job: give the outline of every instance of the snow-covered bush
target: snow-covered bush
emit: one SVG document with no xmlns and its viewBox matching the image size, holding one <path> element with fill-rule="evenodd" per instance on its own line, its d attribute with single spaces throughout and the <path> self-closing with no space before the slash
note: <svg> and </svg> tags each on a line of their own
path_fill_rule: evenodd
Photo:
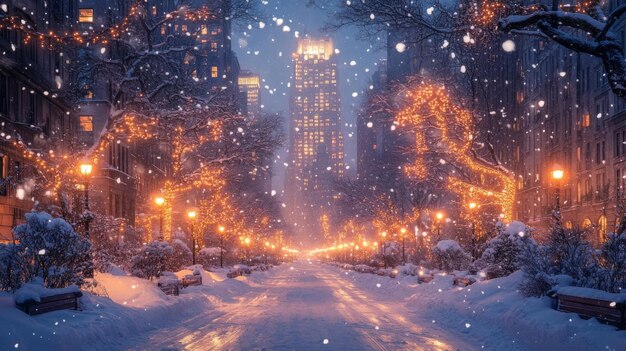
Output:
<svg viewBox="0 0 626 351">
<path fill-rule="evenodd" d="M 0 244 L 0 291 L 14 290 L 20 287 L 23 277 L 23 265 L 19 253 L 20 248 L 14 244 Z"/>
<path fill-rule="evenodd" d="M 467 269 L 471 261 L 469 254 L 464 251 L 456 241 L 452 240 L 441 240 L 432 249 L 432 263 L 436 268 L 447 271 Z"/>
<path fill-rule="evenodd" d="M 203 266 L 206 270 L 212 266 L 219 265 L 220 253 L 220 247 L 210 247 L 208 248 L 202 248 L 199 252 L 197 258 L 197 262 Z M 224 249 L 224 254 L 226 253 Z"/>
<path fill-rule="evenodd" d="M 179 239 L 173 239 L 171 243 L 173 250 L 173 254 L 168 260 L 166 266 L 166 270 L 175 272 L 181 270 L 185 266 L 192 264 L 192 253 L 190 249 L 184 242 Z"/>
<path fill-rule="evenodd" d="M 125 219 L 121 218 L 114 218 L 110 216 L 96 216 L 92 224 L 90 231 L 90 237 L 92 244 L 92 256 L 95 269 L 102 272 L 108 272 L 112 265 L 122 268 L 126 271 L 130 271 L 130 263 L 133 256 L 137 254 L 141 247 L 141 242 L 133 227 L 127 224 Z"/>
<path fill-rule="evenodd" d="M 153 241 L 142 248 L 138 254 L 131 259 L 131 271 L 133 275 L 143 278 L 150 279 L 160 276 L 162 272 L 167 271 L 167 265 L 169 261 L 174 254 L 174 248 L 165 241 Z"/>
<path fill-rule="evenodd" d="M 497 235 L 486 243 L 482 256 L 473 264 L 475 268 L 484 272 L 489 279 L 506 276 L 522 268 L 522 255 L 530 250 L 530 247 L 537 245 L 531 236 L 531 229 L 522 223 L 517 221 L 513 221 L 507 225 L 500 223 L 496 224 Z"/>
<path fill-rule="evenodd" d="M 526 252 L 522 254 L 522 269 L 525 274 L 519 290 L 527 296 L 539 296 L 543 295 L 556 285 L 562 285 L 564 281 L 569 285 L 592 287 L 598 283 L 598 270 L 593 251 L 586 238 L 586 231 L 577 228 L 567 229 L 556 225 L 551 231 L 545 245 L 534 247 L 528 247 Z"/>
<path fill-rule="evenodd" d="M 63 219 L 55 218 L 44 212 L 31 212 L 26 215 L 26 223 L 14 228 L 14 232 L 19 243 L 19 249 L 22 262 L 26 263 L 24 271 L 24 280 L 29 281 L 37 277 L 41 277 L 46 287 L 53 288 L 61 288 L 74 284 L 82 286 L 85 276 L 93 271 L 93 267 L 89 252 L 91 244 L 88 240 L 82 237 L 73 230 L 72 226 Z"/>
<path fill-rule="evenodd" d="M 619 234 L 609 234 L 607 240 L 603 245 L 597 256 L 598 270 L 597 288 L 610 292 L 619 293 L 626 288 L 626 232 Z"/>
</svg>

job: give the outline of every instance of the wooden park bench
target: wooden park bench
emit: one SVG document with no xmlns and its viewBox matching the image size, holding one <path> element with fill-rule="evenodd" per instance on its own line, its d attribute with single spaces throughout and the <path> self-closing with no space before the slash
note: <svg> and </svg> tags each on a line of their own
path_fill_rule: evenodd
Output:
<svg viewBox="0 0 626 351">
<path fill-rule="evenodd" d="M 202 285 L 202 276 L 200 275 L 186 275 L 181 281 L 181 283 L 183 288 L 187 288 L 189 286 L 198 286 Z"/>
<path fill-rule="evenodd" d="M 236 269 L 228 272 L 226 276 L 228 277 L 226 278 L 235 278 L 244 274 L 243 273 L 240 269 Z"/>
<path fill-rule="evenodd" d="M 428 283 L 434 279 L 434 276 L 431 274 L 419 274 L 418 278 L 418 282 L 421 283 Z"/>
<path fill-rule="evenodd" d="M 36 315 L 53 311 L 67 309 L 71 309 L 78 310 L 78 301 L 82 294 L 81 292 L 77 291 L 78 292 L 73 292 L 41 297 L 39 302 L 34 300 L 28 300 L 22 303 L 16 303 L 16 307 L 21 310 L 30 315 Z"/>
<path fill-rule="evenodd" d="M 556 299 L 555 307 L 558 311 L 575 313 L 585 319 L 595 318 L 602 323 L 613 325 L 622 329 L 626 328 L 626 320 L 625 316 L 626 310 L 626 305 L 623 297 L 617 296 L 623 294 L 611 294 L 600 291 L 596 294 L 589 294 L 594 289 L 590 289 L 571 287 L 567 287 L 550 292 L 549 295 Z"/>
<path fill-rule="evenodd" d="M 163 284 L 159 283 L 158 286 L 166 295 L 170 295 L 177 296 L 179 295 L 179 284 Z"/>
<path fill-rule="evenodd" d="M 455 277 L 454 279 L 454 283 L 453 283 L 455 286 L 464 287 L 471 285 L 471 284 L 475 283 L 475 279 L 464 277 Z"/>
</svg>

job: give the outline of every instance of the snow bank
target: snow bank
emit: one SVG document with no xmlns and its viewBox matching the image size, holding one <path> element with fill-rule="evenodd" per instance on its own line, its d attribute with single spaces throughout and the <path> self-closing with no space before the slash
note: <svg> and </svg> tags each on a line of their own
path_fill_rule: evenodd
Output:
<svg viewBox="0 0 626 351">
<path fill-rule="evenodd" d="M 232 302 L 245 293 L 249 292 L 274 273 L 270 271 L 256 273 L 249 277 L 238 279 L 225 279 L 226 269 L 220 269 L 215 272 L 200 271 L 203 278 L 203 286 L 194 286 L 181 290 L 180 296 L 167 296 L 156 286 L 156 282 L 126 275 L 115 269 L 113 273 L 98 273 L 95 277 L 99 285 L 97 290 L 102 293 L 106 292 L 108 297 L 96 296 L 86 291 L 80 301 L 81 311 L 67 310 L 57 311 L 31 317 L 14 307 L 14 294 L 0 291 L 0 350 L 108 350 L 124 349 L 125 340 L 132 336 L 172 324 L 193 316 L 202 311 L 206 313 L 215 310 L 215 306 L 227 301 Z M 28 286 L 21 296 L 30 298 L 48 293 Z M 196 266 L 174 273 L 180 276 L 192 274 Z"/>
<path fill-rule="evenodd" d="M 340 276 L 359 288 L 369 291 L 380 302 L 401 303 L 414 312 L 408 318 L 417 325 L 432 324 L 445 329 L 455 331 L 481 343 L 485 350 L 556 350 L 581 351 L 600 349 L 609 350 L 623 350 L 626 343 L 626 331 L 618 331 L 613 327 L 601 324 L 594 319 L 585 320 L 574 314 L 560 312 L 551 308 L 552 302 L 551 298 L 525 298 L 519 293 L 517 288 L 523 277 L 522 272 L 516 272 L 509 276 L 476 283 L 464 288 L 453 286 L 454 274 L 436 273 L 432 282 L 417 285 L 416 277 L 401 275 L 397 279 L 353 272 L 347 272 L 334 268 Z M 626 294 L 610 294 L 615 301 Z M 586 291 L 595 297 L 607 295 Z M 577 294 L 586 293 L 578 288 L 573 288 Z"/>
</svg>

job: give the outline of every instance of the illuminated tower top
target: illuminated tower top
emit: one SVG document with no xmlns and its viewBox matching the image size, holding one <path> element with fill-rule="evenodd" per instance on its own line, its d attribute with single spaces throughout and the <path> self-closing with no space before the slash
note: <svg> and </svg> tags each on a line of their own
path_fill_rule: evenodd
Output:
<svg viewBox="0 0 626 351">
<path fill-rule="evenodd" d="M 306 38 L 298 41 L 298 47 L 295 53 L 294 52 L 294 57 L 302 55 L 304 60 L 314 59 L 318 59 L 329 60 L 334 53 L 334 48 L 333 43 L 331 39 L 310 39 Z"/>
</svg>

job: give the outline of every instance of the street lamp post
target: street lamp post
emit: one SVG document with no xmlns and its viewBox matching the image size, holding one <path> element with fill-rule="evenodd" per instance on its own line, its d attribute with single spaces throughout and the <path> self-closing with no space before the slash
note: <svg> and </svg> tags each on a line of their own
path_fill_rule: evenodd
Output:
<svg viewBox="0 0 626 351">
<path fill-rule="evenodd" d="M 472 263 L 475 259 L 476 255 L 476 247 L 475 226 L 475 222 L 473 217 L 472 215 L 471 224 L 471 255 Z M 472 210 L 476 209 L 477 205 L 475 202 L 471 202 L 470 204 L 469 202 L 469 209 Z"/>
<path fill-rule="evenodd" d="M 437 228 L 437 240 L 440 240 L 441 238 L 441 231 L 442 219 L 444 218 L 444 214 L 441 212 L 437 212 L 435 218 L 436 216 Z"/>
<path fill-rule="evenodd" d="M 563 169 L 559 166 L 555 164 L 552 174 L 552 178 L 556 181 L 555 194 L 556 200 L 555 209 L 555 213 L 554 215 L 558 226 L 561 222 L 560 201 L 560 183 L 564 175 Z"/>
<path fill-rule="evenodd" d="M 159 240 L 163 240 L 163 207 L 165 200 L 163 197 L 156 197 L 155 200 L 156 205 L 159 206 L 160 210 L 159 221 Z"/>
<path fill-rule="evenodd" d="M 400 231 L 401 232 L 402 240 L 402 256 L 403 264 L 406 264 L 405 247 L 405 240 L 406 228 L 402 227 Z"/>
<path fill-rule="evenodd" d="M 246 264 L 250 265 L 249 264 L 249 260 L 250 253 L 249 249 L 250 245 L 250 239 L 251 238 L 247 237 L 244 239 L 245 249 L 245 258 Z"/>
<path fill-rule="evenodd" d="M 91 219 L 89 204 L 89 178 L 92 172 L 92 165 L 88 163 L 80 164 L 80 172 L 84 179 L 84 196 L 85 202 L 84 206 L 85 210 L 84 212 L 85 234 L 84 232 L 86 238 L 89 238 L 89 226 Z"/>
<path fill-rule="evenodd" d="M 188 210 L 187 213 L 188 218 L 190 222 L 189 224 L 190 226 L 190 232 L 192 239 L 192 264 L 195 265 L 196 263 L 196 238 L 194 234 L 194 226 L 193 226 L 195 218 L 197 217 L 197 211 L 195 210 Z"/>
<path fill-rule="evenodd" d="M 223 226 L 219 226 L 218 230 L 220 234 L 219 233 L 220 241 L 220 268 L 223 268 L 223 238 L 225 230 L 225 227 Z"/>
</svg>

